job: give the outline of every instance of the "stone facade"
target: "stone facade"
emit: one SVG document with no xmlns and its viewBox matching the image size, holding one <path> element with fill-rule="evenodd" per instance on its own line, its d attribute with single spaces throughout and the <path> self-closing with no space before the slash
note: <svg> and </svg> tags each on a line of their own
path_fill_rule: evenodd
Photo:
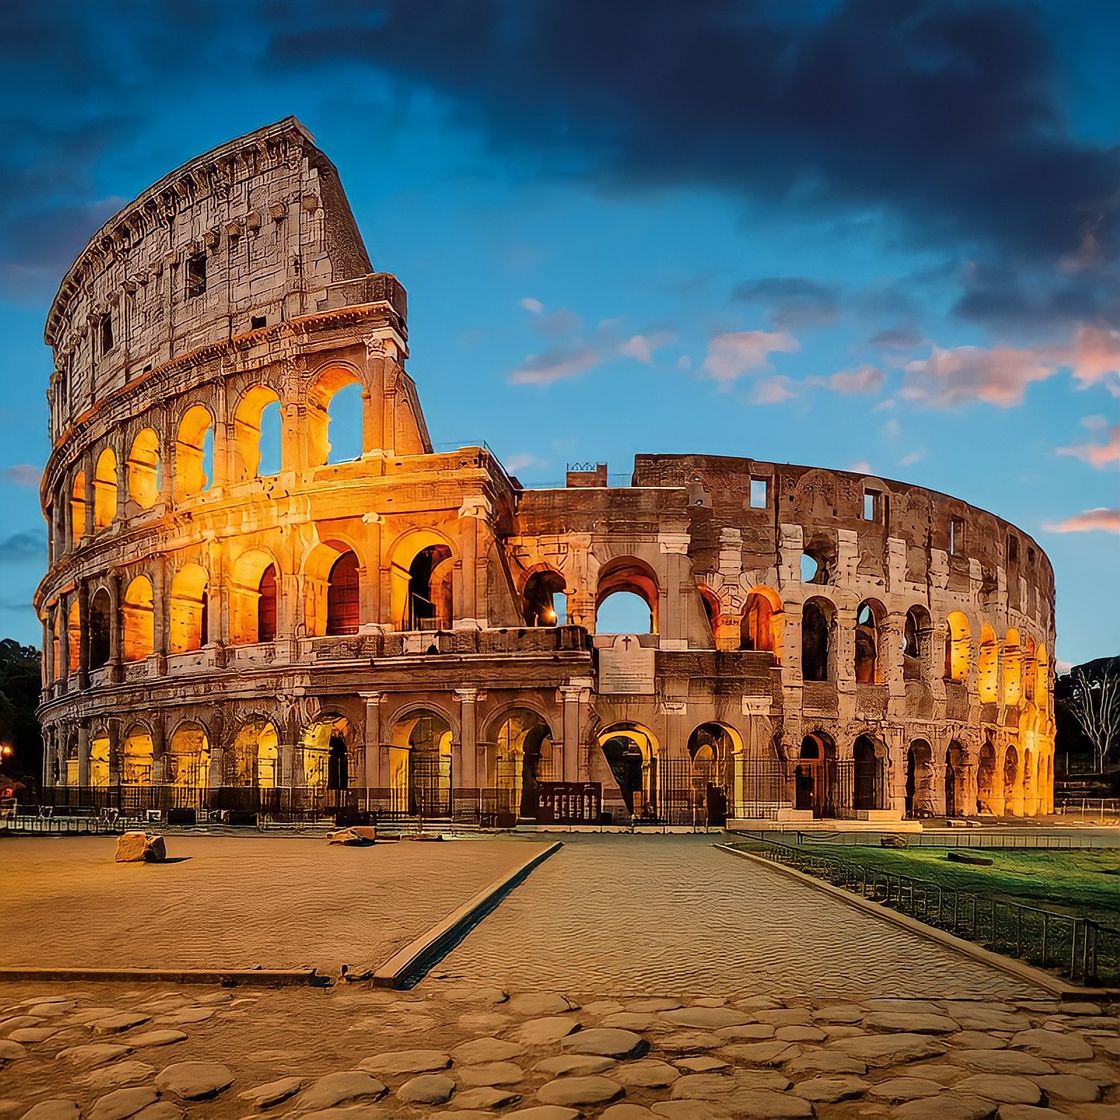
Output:
<svg viewBox="0 0 1120 1120">
<path fill-rule="evenodd" d="M 53 452 L 41 485 L 51 563 L 35 599 L 44 627 L 45 784 L 138 804 L 268 809 L 345 806 L 506 823 L 516 818 L 585 819 L 601 807 L 617 819 L 697 820 L 1047 812 L 1053 797 L 1053 576 L 1045 554 L 1029 536 L 989 513 L 920 487 L 843 472 L 709 456 L 638 456 L 630 486 L 608 487 L 605 468 L 570 471 L 565 489 L 525 490 L 485 447 L 434 453 L 409 373 L 405 291 L 393 275 L 373 272 L 334 168 L 299 123 L 291 118 L 220 147 L 165 177 L 99 231 L 64 278 L 46 327 L 57 364 L 49 392 Z M 600 604 L 619 591 L 638 595 L 650 609 L 648 634 L 596 634 Z M 361 456 L 334 463 L 339 392 L 360 386 Z M 273 423 L 280 461 L 266 474 L 267 427 Z"/>
</svg>

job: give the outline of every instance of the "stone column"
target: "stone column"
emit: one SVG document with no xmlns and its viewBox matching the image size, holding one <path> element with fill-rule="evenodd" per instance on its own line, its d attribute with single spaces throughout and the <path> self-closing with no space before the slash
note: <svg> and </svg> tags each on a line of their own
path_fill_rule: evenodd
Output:
<svg viewBox="0 0 1120 1120">
<path fill-rule="evenodd" d="M 90 754 L 90 733 L 88 723 L 82 721 L 78 727 L 78 786 L 83 787 L 89 787 Z"/>
<path fill-rule="evenodd" d="M 70 656 L 69 649 L 69 603 L 67 594 L 63 593 L 59 598 L 57 609 L 59 624 L 58 649 L 58 677 L 65 687 L 68 681 Z"/>
<path fill-rule="evenodd" d="M 659 533 L 657 538 L 660 551 L 664 558 L 662 566 L 663 580 L 659 593 L 657 628 L 659 635 L 659 649 L 683 650 L 688 648 L 688 620 L 686 610 L 687 598 L 682 592 L 691 582 L 688 548 L 691 539 L 687 533 Z"/>
<path fill-rule="evenodd" d="M 82 581 L 78 588 L 79 618 L 79 655 L 78 688 L 82 690 L 88 688 L 89 678 L 89 590 L 87 581 Z"/>
<path fill-rule="evenodd" d="M 381 567 L 382 517 L 374 511 L 363 515 L 362 519 L 367 528 L 366 533 L 365 578 L 362 582 L 360 590 L 361 599 L 360 608 L 361 630 L 381 630 L 382 618 L 382 574 Z"/>
<path fill-rule="evenodd" d="M 581 738 L 580 705 L 587 690 L 585 684 L 572 682 L 559 688 L 563 709 L 562 781 L 573 782 L 579 781 L 579 753 Z"/>
<path fill-rule="evenodd" d="M 454 694 L 460 705 L 460 734 L 459 738 L 460 756 L 458 771 L 459 780 L 455 781 L 453 775 L 453 787 L 463 789 L 475 789 L 479 787 L 478 772 L 478 751 L 476 717 L 476 705 L 479 698 L 479 690 L 472 688 L 456 689 Z"/>
<path fill-rule="evenodd" d="M 384 694 L 378 691 L 360 691 L 359 696 L 365 701 L 365 727 L 364 731 L 365 745 L 364 771 L 363 780 L 367 789 L 387 787 L 387 769 L 384 758 L 385 750 L 382 745 L 380 707 Z"/>
<path fill-rule="evenodd" d="M 854 695 L 856 690 L 855 671 L 855 641 L 856 607 L 837 607 L 830 637 L 830 678 L 834 680 L 839 693 Z"/>
<path fill-rule="evenodd" d="M 51 623 L 51 611 L 47 610 L 46 616 L 42 621 L 42 631 L 43 637 L 40 680 L 41 686 L 44 690 L 48 689 L 54 680 L 54 660 L 56 654 L 53 631 Z"/>
<path fill-rule="evenodd" d="M 479 594 L 480 576 L 485 568 L 485 561 L 480 562 L 478 554 L 480 531 L 490 512 L 489 504 L 484 497 L 467 497 L 458 511 L 461 556 L 455 570 L 457 578 L 453 595 L 453 628 L 480 628 L 485 626 L 485 596 L 484 583 L 481 599 Z"/>
<path fill-rule="evenodd" d="M 83 470 L 85 481 L 85 522 L 82 543 L 88 543 L 93 537 L 95 533 L 94 522 L 95 498 L 95 464 L 92 446 L 83 457 Z"/>
<path fill-rule="evenodd" d="M 120 734 L 120 721 L 116 719 L 107 720 L 109 740 L 108 779 L 110 787 L 121 783 L 123 767 L 122 762 L 122 744 Z"/>
<path fill-rule="evenodd" d="M 109 641 L 109 656 L 110 678 L 115 684 L 121 680 L 122 646 L 121 578 L 119 573 L 114 571 L 109 574 L 108 581 L 110 600 Z"/>
</svg>

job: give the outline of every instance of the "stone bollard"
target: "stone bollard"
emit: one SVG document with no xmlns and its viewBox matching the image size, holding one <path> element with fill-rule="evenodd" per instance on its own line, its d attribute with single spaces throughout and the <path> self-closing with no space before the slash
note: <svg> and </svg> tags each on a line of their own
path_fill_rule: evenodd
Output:
<svg viewBox="0 0 1120 1120">
<path fill-rule="evenodd" d="M 115 856 L 115 862 L 163 862 L 167 859 L 164 837 L 158 834 L 148 834 L 142 831 L 129 831 L 121 835 L 118 839 Z"/>
</svg>

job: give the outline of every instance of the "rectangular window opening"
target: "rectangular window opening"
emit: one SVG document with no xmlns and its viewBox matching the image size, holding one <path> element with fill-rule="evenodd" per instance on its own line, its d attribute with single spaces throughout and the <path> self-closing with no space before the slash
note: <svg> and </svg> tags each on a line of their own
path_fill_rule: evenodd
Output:
<svg viewBox="0 0 1120 1120">
<path fill-rule="evenodd" d="M 883 521 L 883 513 L 884 503 L 882 493 L 874 490 L 865 489 L 863 499 L 863 519 L 867 521 L 879 522 Z"/>
<path fill-rule="evenodd" d="M 104 355 L 109 353 L 114 348 L 114 342 L 112 322 L 112 318 L 110 314 L 106 314 L 101 318 L 100 325 L 100 339 L 101 353 Z"/>
<path fill-rule="evenodd" d="M 186 266 L 186 295 L 189 299 L 202 294 L 206 291 L 206 254 L 198 254 L 187 259 Z"/>
<path fill-rule="evenodd" d="M 766 509 L 768 504 L 768 480 L 764 478 L 756 478 L 752 477 L 750 481 L 749 494 L 749 509 Z"/>
<path fill-rule="evenodd" d="M 964 522 L 962 518 L 950 518 L 949 529 L 949 553 L 954 556 L 959 555 L 963 552 L 964 544 Z"/>
<path fill-rule="evenodd" d="M 250 326 L 251 330 L 256 330 L 261 329 L 267 326 L 267 316 L 252 316 Z"/>
</svg>

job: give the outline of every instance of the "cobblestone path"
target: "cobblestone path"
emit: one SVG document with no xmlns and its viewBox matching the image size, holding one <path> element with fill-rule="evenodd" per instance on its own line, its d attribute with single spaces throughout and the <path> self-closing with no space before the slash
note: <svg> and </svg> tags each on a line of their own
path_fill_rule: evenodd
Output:
<svg viewBox="0 0 1120 1120">
<path fill-rule="evenodd" d="M 537 989 L 602 994 L 743 994 L 794 997 L 981 995 L 1022 997 L 1041 994 L 1030 985 L 845 904 L 777 872 L 717 851 L 708 837 L 577 837 L 537 870 L 442 963 L 439 970 L 454 979 L 527 991 Z"/>
</svg>

